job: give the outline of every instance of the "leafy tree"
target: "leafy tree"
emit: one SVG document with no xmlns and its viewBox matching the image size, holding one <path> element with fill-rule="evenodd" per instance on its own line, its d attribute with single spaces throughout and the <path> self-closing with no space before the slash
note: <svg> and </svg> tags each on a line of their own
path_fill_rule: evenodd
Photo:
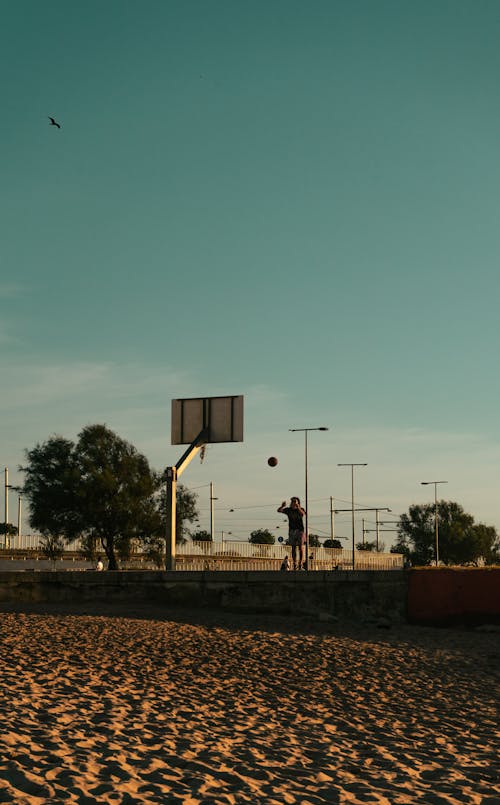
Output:
<svg viewBox="0 0 500 805">
<path fill-rule="evenodd" d="M 341 541 L 337 539 L 333 539 L 333 540 L 329 538 L 329 539 L 325 540 L 323 544 L 323 547 L 329 548 L 342 549 L 342 545 Z"/>
<path fill-rule="evenodd" d="M 38 529 L 43 536 L 63 536 L 69 540 L 76 538 L 81 531 L 81 520 L 77 512 L 77 490 L 78 471 L 76 466 L 75 447 L 71 441 L 59 436 L 52 436 L 48 441 L 25 453 L 28 463 L 26 467 L 19 467 L 25 474 L 23 493 L 29 500 L 30 508 L 30 523 L 32 527 Z"/>
<path fill-rule="evenodd" d="M 103 425 L 90 425 L 81 430 L 76 444 L 59 436 L 53 436 L 46 442 L 26 452 L 27 465 L 20 468 L 25 474 L 23 492 L 30 502 L 30 523 L 46 537 L 62 537 L 67 543 L 79 536 L 91 546 L 100 541 L 107 556 L 110 571 L 118 568 L 118 557 L 127 558 L 130 554 L 133 541 L 158 532 L 161 526 L 157 502 L 157 494 L 160 481 L 159 476 L 150 469 L 147 459 L 130 444 Z"/>
<path fill-rule="evenodd" d="M 383 552 L 385 549 L 385 544 L 380 541 L 377 549 L 377 542 L 375 541 L 369 542 L 371 541 L 364 541 L 366 542 L 357 543 L 355 548 L 359 551 L 372 552 Z"/>
<path fill-rule="evenodd" d="M 488 565 L 500 563 L 500 539 L 495 527 L 479 523 L 474 526 L 474 533 L 476 544 L 476 548 L 477 558 L 471 561 L 477 565 L 478 559 L 482 559 Z"/>
<path fill-rule="evenodd" d="M 370 542 L 366 541 L 363 543 L 364 542 L 358 543 L 356 545 L 356 549 L 359 551 L 371 552 L 375 552 L 376 550 L 376 541 Z"/>
<path fill-rule="evenodd" d="M 10 523 L 5 524 L 3 521 L 0 525 L 0 535 L 5 535 L 6 531 L 8 536 L 16 536 L 18 532 L 17 527 Z"/>
<path fill-rule="evenodd" d="M 265 529 L 259 529 L 251 532 L 249 539 L 249 542 L 253 544 L 267 545 L 271 545 L 275 544 L 275 537 L 269 530 Z"/>
<path fill-rule="evenodd" d="M 191 533 L 191 539 L 194 541 L 200 541 L 207 542 L 211 541 L 211 535 L 208 531 L 204 530 L 200 530 L 193 533 Z"/>
<path fill-rule="evenodd" d="M 275 537 L 268 529 L 258 529 L 251 532 L 249 539 L 250 543 L 261 546 L 256 554 L 263 557 L 268 555 L 269 551 L 269 547 L 275 543 Z"/>
<path fill-rule="evenodd" d="M 161 476 L 157 476 L 159 488 L 154 499 L 154 506 L 150 513 L 150 524 L 141 538 L 145 547 L 146 556 L 153 561 L 158 568 L 165 568 L 167 509 L 166 488 Z M 176 544 L 185 544 L 189 535 L 188 524 L 193 522 L 198 523 L 197 495 L 179 483 L 176 490 Z"/>
<path fill-rule="evenodd" d="M 199 514 L 197 508 L 198 495 L 185 487 L 183 484 L 177 484 L 176 505 L 176 541 L 181 544 L 185 544 L 189 535 L 189 524 L 197 524 L 199 520 Z"/>
<path fill-rule="evenodd" d="M 500 558 L 500 543 L 495 527 L 475 523 L 473 516 L 465 512 L 462 506 L 456 502 L 440 500 L 438 504 L 439 556 L 444 564 L 494 563 Z M 410 506 L 408 513 L 401 515 L 398 525 L 398 538 L 393 550 L 402 553 L 415 564 L 430 564 L 435 559 L 435 505 L 430 503 Z"/>
<path fill-rule="evenodd" d="M 314 534 L 310 534 L 309 537 L 309 547 L 321 547 L 321 544 L 319 536 Z"/>
</svg>

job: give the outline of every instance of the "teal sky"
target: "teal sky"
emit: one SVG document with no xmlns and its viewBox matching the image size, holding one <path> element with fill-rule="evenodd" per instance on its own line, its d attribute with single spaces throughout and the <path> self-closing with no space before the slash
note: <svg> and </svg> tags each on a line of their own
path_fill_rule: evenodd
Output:
<svg viewBox="0 0 500 805">
<path fill-rule="evenodd" d="M 3 76 L 0 205 L 1 461 L 15 482 L 24 451 L 56 432 L 72 438 L 86 423 L 103 421 L 142 450 L 156 468 L 176 462 L 179 450 L 170 446 L 170 399 L 179 397 L 245 394 L 245 444 L 211 447 L 203 465 L 191 465 L 182 481 L 199 489 L 205 519 L 205 485 L 213 480 L 219 499 L 218 526 L 243 537 L 250 528 L 279 523 L 272 511 L 286 495 L 302 494 L 304 468 L 301 435 L 288 433 L 288 427 L 330 426 L 329 433 L 310 435 L 310 528 L 328 532 L 328 497 L 350 500 L 350 478 L 337 462 L 369 462 L 356 479 L 360 505 L 390 506 L 396 514 L 433 496 L 420 480 L 448 479 L 445 497 L 458 501 L 479 520 L 500 526 L 497 485 L 500 453 L 498 345 L 500 169 L 500 6 L 498 2 L 265 0 L 26 2 L 4 3 L 0 33 L 0 67 Z M 235 524 L 227 515 L 229 507 L 259 506 Z M 266 468 L 270 453 L 281 459 L 275 471 Z M 48 114 L 61 123 L 61 131 L 49 125 Z"/>
</svg>

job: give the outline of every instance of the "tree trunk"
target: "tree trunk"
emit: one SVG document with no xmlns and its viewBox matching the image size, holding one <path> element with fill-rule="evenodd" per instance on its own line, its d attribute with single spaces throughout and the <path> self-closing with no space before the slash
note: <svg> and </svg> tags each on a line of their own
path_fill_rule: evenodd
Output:
<svg viewBox="0 0 500 805">
<path fill-rule="evenodd" d="M 114 549 L 114 541 L 113 537 L 102 538 L 102 542 L 108 561 L 108 570 L 111 571 L 117 570 L 119 569 L 117 560 Z"/>
</svg>

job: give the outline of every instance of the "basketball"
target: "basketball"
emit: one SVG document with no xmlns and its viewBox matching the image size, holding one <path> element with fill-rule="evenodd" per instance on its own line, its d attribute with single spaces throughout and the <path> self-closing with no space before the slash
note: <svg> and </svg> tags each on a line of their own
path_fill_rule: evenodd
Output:
<svg viewBox="0 0 500 805">
<path fill-rule="evenodd" d="M 275 457 L 269 457 L 268 460 L 268 465 L 271 467 L 276 467 L 278 463 L 278 459 Z"/>
</svg>

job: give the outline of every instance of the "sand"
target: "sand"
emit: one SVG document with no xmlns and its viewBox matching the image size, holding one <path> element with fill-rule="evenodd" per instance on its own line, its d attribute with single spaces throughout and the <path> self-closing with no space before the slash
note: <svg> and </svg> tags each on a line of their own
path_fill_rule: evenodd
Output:
<svg viewBox="0 0 500 805">
<path fill-rule="evenodd" d="M 499 635 L 459 630 L 399 626 L 386 630 L 350 624 L 324 624 L 302 619 L 114 607 L 95 606 L 77 609 L 35 606 L 17 612 L 3 604 L 0 613 L 0 673 L 1 711 L 0 802 L 30 803 L 214 803 L 312 803 L 448 803 L 500 803 L 498 698 L 500 675 Z"/>
</svg>

